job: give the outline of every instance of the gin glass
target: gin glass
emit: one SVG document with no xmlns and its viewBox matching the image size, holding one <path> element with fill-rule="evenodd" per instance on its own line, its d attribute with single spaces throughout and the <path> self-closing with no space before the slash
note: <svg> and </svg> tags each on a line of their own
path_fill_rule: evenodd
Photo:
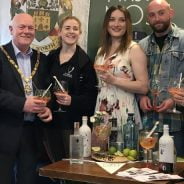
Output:
<svg viewBox="0 0 184 184">
<path fill-rule="evenodd" d="M 111 131 L 111 123 L 109 122 L 105 123 L 102 123 L 98 124 L 94 123 L 93 126 L 91 138 L 92 139 L 91 142 L 91 146 L 94 147 L 100 147 L 100 150 L 104 152 L 108 150 L 108 146 L 109 138 Z"/>
<path fill-rule="evenodd" d="M 174 95 L 178 92 L 183 92 L 184 94 L 184 90 L 182 80 L 179 76 L 178 74 L 175 78 L 172 78 L 169 82 L 168 91 L 172 97 Z M 180 114 L 181 112 L 177 110 L 176 109 L 176 104 L 174 101 L 174 106 L 171 112 L 173 113 Z"/>
<path fill-rule="evenodd" d="M 39 99 L 43 100 L 46 104 L 50 101 L 51 97 L 51 94 L 49 90 L 41 89 L 36 89 L 34 93 L 34 96 Z"/>
<path fill-rule="evenodd" d="M 60 80 L 60 82 L 59 80 L 60 86 L 56 80 L 53 88 L 53 90 L 55 95 L 64 94 L 68 94 L 68 82 L 63 80 Z M 54 111 L 55 112 L 66 112 L 62 107 L 62 106 L 60 103 L 59 106 L 58 110 Z M 62 85 L 62 89 L 61 87 Z"/>
<path fill-rule="evenodd" d="M 155 146 L 158 140 L 158 134 L 153 133 L 152 135 L 148 137 L 149 132 L 147 131 L 142 131 L 141 133 L 140 131 L 139 137 L 139 141 L 141 146 L 144 150 L 145 152 L 146 150 L 146 167 L 148 167 L 149 163 L 148 164 L 148 159 L 150 150 L 152 150 Z"/>
<path fill-rule="evenodd" d="M 105 63 L 106 64 L 96 64 L 95 63 L 94 68 L 96 72 L 99 76 L 102 75 L 102 74 L 107 72 L 114 68 L 114 65 L 113 64 L 109 64 Z M 100 79 L 99 80 L 99 85 L 96 87 L 100 88 L 105 86 L 105 82 Z"/>
<path fill-rule="evenodd" d="M 157 76 L 153 76 L 153 80 L 150 80 L 149 84 L 149 88 L 151 92 L 152 102 L 152 110 L 156 111 L 157 109 L 159 99 L 159 95 L 162 90 L 160 83 L 160 77 L 159 75 Z"/>
</svg>

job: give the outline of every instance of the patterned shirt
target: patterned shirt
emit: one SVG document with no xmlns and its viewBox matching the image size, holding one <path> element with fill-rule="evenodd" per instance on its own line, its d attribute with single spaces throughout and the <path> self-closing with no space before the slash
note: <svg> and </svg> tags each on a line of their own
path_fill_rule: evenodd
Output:
<svg viewBox="0 0 184 184">
<path fill-rule="evenodd" d="M 155 79 L 159 77 L 159 85 L 160 91 L 158 99 L 160 103 L 164 100 L 170 98 L 170 96 L 167 90 L 170 79 L 179 74 L 182 73 L 184 74 L 184 30 L 179 28 L 172 24 L 172 28 L 168 35 L 164 41 L 164 45 L 161 51 L 160 50 L 158 44 L 156 43 L 154 34 L 152 34 L 140 41 L 140 45 L 144 50 L 147 56 L 148 60 L 148 68 L 150 83 L 152 86 Z M 155 121 L 159 120 L 158 132 L 162 132 L 163 124 L 168 124 L 171 132 L 178 131 L 184 128 L 184 114 L 176 114 L 169 112 L 162 113 L 158 113 L 154 111 L 151 111 L 143 114 L 143 126 L 148 129 L 152 128 Z M 151 99 L 151 94 L 149 91 L 148 95 Z"/>
</svg>

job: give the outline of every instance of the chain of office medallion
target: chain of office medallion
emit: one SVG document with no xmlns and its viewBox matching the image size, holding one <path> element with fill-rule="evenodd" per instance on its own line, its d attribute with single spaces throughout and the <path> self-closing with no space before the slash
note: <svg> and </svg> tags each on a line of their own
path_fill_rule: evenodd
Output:
<svg viewBox="0 0 184 184">
<path fill-rule="evenodd" d="M 9 55 L 5 49 L 1 46 L 0 47 L 1 49 L 8 59 L 8 60 L 14 67 L 20 75 L 21 77 L 25 82 L 26 83 L 30 82 L 30 81 L 36 73 L 37 69 L 38 69 L 40 56 L 40 52 L 38 52 L 37 56 L 37 60 L 33 70 L 31 74 L 28 78 L 25 77 L 22 72 L 19 68 L 17 64 L 15 62 Z"/>
</svg>

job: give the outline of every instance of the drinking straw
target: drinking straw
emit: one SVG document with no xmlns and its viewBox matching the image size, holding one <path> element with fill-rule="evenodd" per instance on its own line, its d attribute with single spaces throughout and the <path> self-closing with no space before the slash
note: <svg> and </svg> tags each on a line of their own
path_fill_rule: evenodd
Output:
<svg viewBox="0 0 184 184">
<path fill-rule="evenodd" d="M 180 73 L 180 75 L 178 87 L 180 88 L 181 86 L 182 77 L 182 73 Z"/>
<path fill-rule="evenodd" d="M 44 97 L 45 96 L 52 85 L 52 82 L 44 92 L 43 91 L 42 97 Z"/>
<path fill-rule="evenodd" d="M 151 130 L 146 137 L 148 137 L 146 138 L 150 137 L 157 127 L 158 123 L 159 125 L 159 120 L 158 122 L 157 120 L 154 126 Z"/>
<path fill-rule="evenodd" d="M 53 76 L 53 77 L 56 81 L 58 85 L 62 91 L 63 92 L 65 92 L 65 89 L 64 88 L 58 80 L 56 76 Z"/>
</svg>

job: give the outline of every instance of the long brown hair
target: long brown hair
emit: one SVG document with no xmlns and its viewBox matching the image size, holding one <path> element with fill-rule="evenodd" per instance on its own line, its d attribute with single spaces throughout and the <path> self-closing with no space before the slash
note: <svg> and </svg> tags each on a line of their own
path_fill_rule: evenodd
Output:
<svg viewBox="0 0 184 184">
<path fill-rule="evenodd" d="M 124 13 L 126 25 L 126 31 L 124 35 L 122 37 L 121 42 L 119 48 L 115 51 L 118 52 L 118 51 L 122 52 L 126 51 L 132 40 L 132 24 L 131 17 L 129 11 L 125 8 L 119 5 L 117 7 L 113 6 L 110 7 L 107 11 L 105 15 L 103 24 L 101 40 L 101 45 L 100 43 L 101 49 L 98 55 L 105 55 L 103 54 L 108 53 L 112 44 L 111 36 L 108 31 L 107 29 L 110 19 L 112 12 L 116 10 L 119 10 Z"/>
</svg>

